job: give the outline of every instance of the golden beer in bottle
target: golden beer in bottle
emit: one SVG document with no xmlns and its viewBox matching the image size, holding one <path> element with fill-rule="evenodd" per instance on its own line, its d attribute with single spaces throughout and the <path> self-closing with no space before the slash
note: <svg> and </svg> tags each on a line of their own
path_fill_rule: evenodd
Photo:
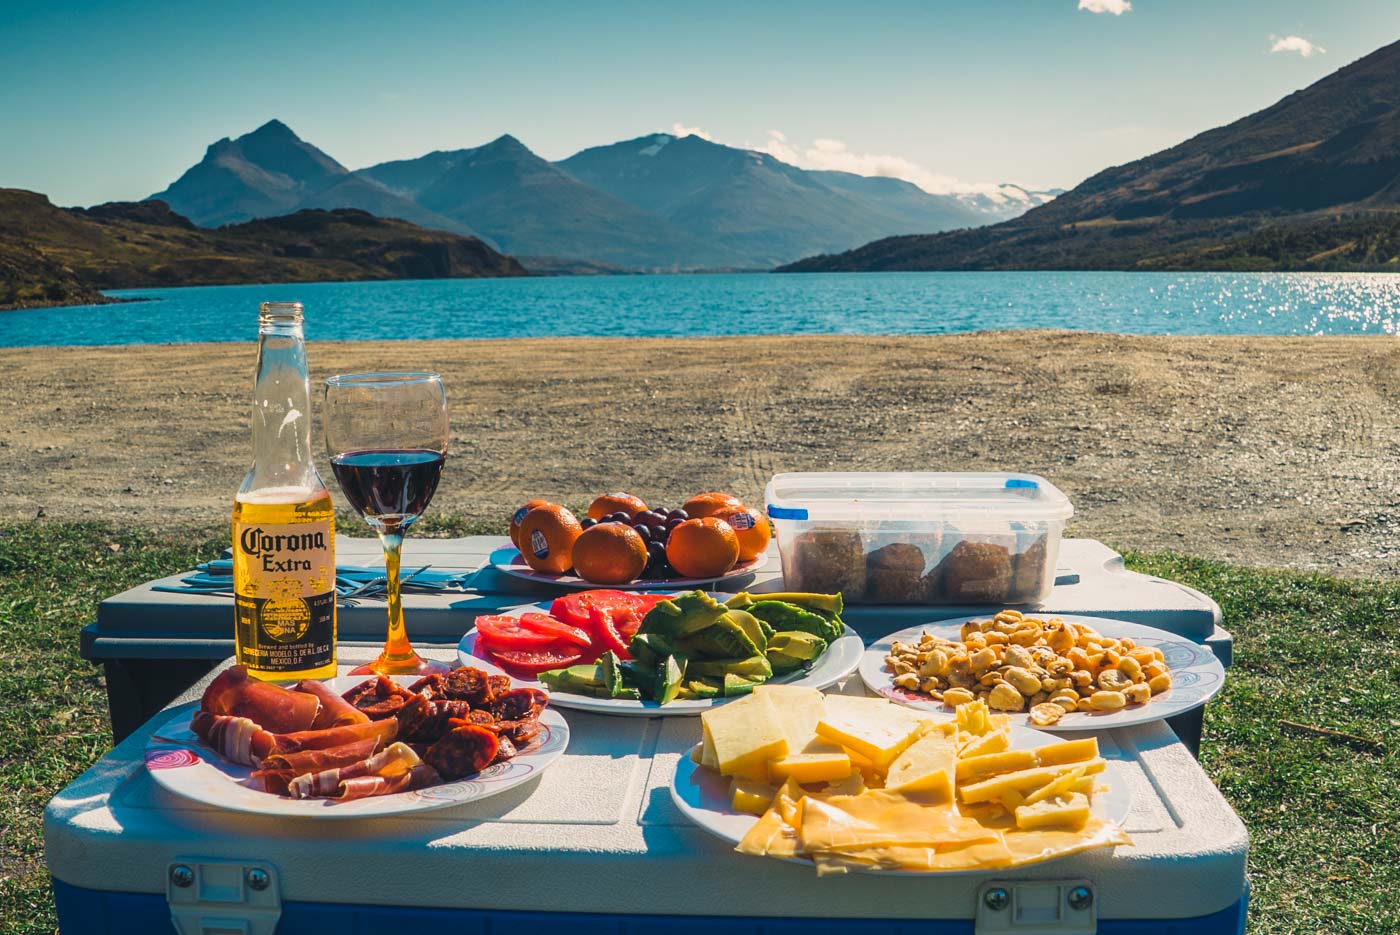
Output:
<svg viewBox="0 0 1400 935">
<path fill-rule="evenodd" d="M 285 680 L 335 677 L 336 609 L 333 508 L 331 498 L 314 465 L 310 445 L 311 424 L 309 382 L 300 303 L 264 303 L 260 306 L 258 361 L 252 415 L 254 461 L 237 494 L 233 510 L 232 534 L 237 661 L 257 678 Z"/>
</svg>

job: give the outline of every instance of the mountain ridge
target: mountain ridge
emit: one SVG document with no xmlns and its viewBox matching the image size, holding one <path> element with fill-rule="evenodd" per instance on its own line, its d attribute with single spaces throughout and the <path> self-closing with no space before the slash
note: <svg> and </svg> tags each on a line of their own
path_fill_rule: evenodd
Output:
<svg viewBox="0 0 1400 935">
<path fill-rule="evenodd" d="M 1010 221 L 980 229 L 881 239 L 840 254 L 810 257 L 781 268 L 785 271 L 1058 268 L 1078 269 L 1207 268 L 1222 256 L 1235 256 L 1249 265 L 1269 262 L 1269 255 L 1249 251 L 1285 241 L 1317 247 L 1320 254 L 1356 249 L 1356 236 L 1375 245 L 1389 243 L 1389 213 L 1400 208 L 1400 41 L 1349 64 L 1261 110 L 1133 162 L 1103 169 L 1070 191 Z M 1397 260 L 1368 251 L 1367 268 L 1395 268 Z M 1308 268 L 1315 256 L 1289 256 L 1286 262 Z"/>
</svg>

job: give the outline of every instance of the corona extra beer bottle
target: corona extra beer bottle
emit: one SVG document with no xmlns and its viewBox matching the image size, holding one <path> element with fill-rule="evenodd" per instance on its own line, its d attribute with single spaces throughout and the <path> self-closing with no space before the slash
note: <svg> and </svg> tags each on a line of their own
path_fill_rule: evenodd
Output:
<svg viewBox="0 0 1400 935">
<path fill-rule="evenodd" d="M 331 498 L 314 465 L 310 445 L 311 423 L 309 382 L 300 303 L 264 303 L 260 306 L 258 363 L 252 410 L 253 463 L 235 498 L 232 522 L 236 650 L 237 659 L 257 678 L 285 680 L 335 677 L 336 609 L 333 508 Z"/>
</svg>

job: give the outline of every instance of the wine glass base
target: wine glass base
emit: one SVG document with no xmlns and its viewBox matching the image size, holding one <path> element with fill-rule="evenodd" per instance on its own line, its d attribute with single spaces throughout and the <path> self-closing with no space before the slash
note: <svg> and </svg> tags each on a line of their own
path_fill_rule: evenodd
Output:
<svg viewBox="0 0 1400 935">
<path fill-rule="evenodd" d="M 416 655 L 406 660 L 389 660 L 382 656 L 372 662 L 355 667 L 349 674 L 353 676 L 374 675 L 410 675 L 423 676 L 435 674 L 444 674 L 452 670 L 453 666 L 447 663 L 421 657 Z"/>
</svg>

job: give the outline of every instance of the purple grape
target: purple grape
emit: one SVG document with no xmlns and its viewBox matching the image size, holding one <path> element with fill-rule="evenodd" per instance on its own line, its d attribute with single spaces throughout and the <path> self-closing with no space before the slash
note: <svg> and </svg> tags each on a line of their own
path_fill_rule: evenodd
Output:
<svg viewBox="0 0 1400 935">
<path fill-rule="evenodd" d="M 686 521 L 684 518 L 673 518 L 668 519 L 665 525 L 665 529 L 668 531 L 673 530 L 682 523 Z"/>
<path fill-rule="evenodd" d="M 645 540 L 650 536 L 651 532 L 649 527 L 640 523 L 632 526 L 632 529 L 640 535 Z"/>
<path fill-rule="evenodd" d="M 663 524 L 657 524 L 650 527 L 648 531 L 648 537 L 660 543 L 664 543 L 668 539 L 669 533 L 669 529 Z"/>
<path fill-rule="evenodd" d="M 684 520 L 690 518 L 687 512 L 682 509 L 677 509 L 671 511 L 667 514 L 668 518 L 673 520 L 675 519 Z"/>
<path fill-rule="evenodd" d="M 598 521 L 591 518 L 586 517 L 579 521 L 581 528 L 586 530 L 596 525 Z"/>
</svg>

